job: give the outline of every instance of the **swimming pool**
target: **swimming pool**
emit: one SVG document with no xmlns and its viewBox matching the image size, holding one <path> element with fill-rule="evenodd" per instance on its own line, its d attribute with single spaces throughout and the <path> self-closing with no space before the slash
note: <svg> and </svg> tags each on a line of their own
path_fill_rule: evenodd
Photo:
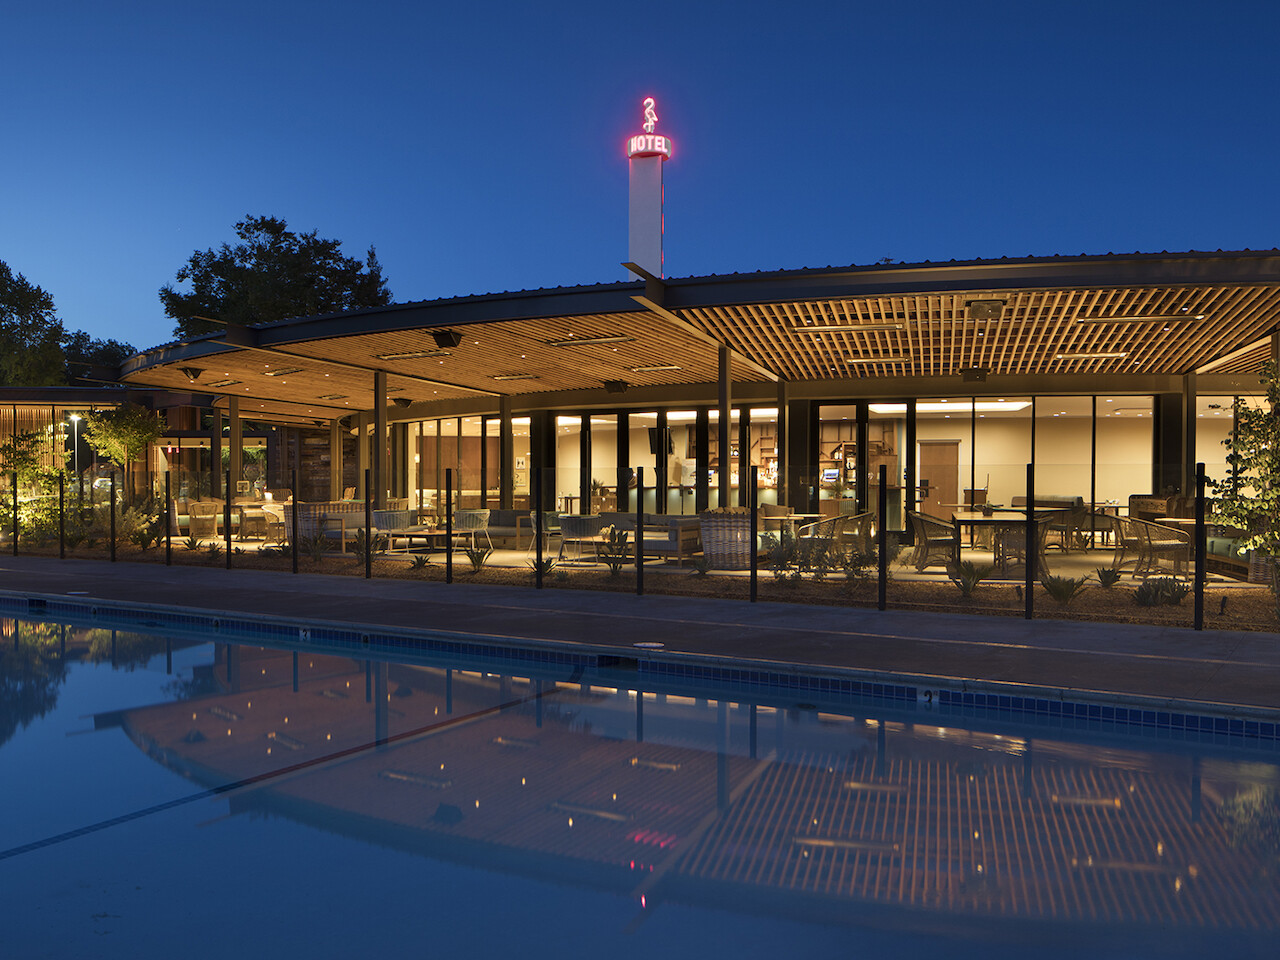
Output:
<svg viewBox="0 0 1280 960">
<path fill-rule="evenodd" d="M 1241 741 L 1212 729 L 1179 732 L 1039 711 L 1034 703 L 922 702 L 893 690 L 745 678 L 733 687 L 706 673 L 642 671 L 640 663 L 458 651 L 322 652 L 292 642 L 203 641 L 199 630 L 158 635 L 85 625 L 3 620 L 0 891 L 10 908 L 5 953 L 14 957 L 418 954 L 569 956 L 868 954 L 977 956 L 1019 945 L 1043 956 L 1176 956 L 1227 946 L 1242 956 L 1268 949 L 1280 912 L 1276 875 L 1278 755 L 1269 739 Z"/>
</svg>

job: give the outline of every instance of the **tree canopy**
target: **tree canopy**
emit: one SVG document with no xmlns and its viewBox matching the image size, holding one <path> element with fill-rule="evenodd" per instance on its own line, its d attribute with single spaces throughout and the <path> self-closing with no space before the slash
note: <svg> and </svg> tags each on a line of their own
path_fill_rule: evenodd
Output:
<svg viewBox="0 0 1280 960">
<path fill-rule="evenodd" d="M 133 471 L 135 462 L 145 457 L 148 446 L 160 437 L 164 428 L 160 415 L 134 403 L 125 403 L 115 408 L 96 411 L 87 415 L 84 433 L 86 441 L 97 453 L 121 466 L 125 471 L 127 497 L 133 489 Z"/>
<path fill-rule="evenodd" d="M 183 339 L 221 329 L 215 324 L 192 318 L 201 316 L 244 325 L 255 325 L 287 319 L 390 304 L 392 300 L 374 250 L 371 246 L 364 261 L 343 256 L 340 241 L 318 238 L 316 231 L 298 234 L 288 230 L 286 221 L 268 216 L 249 216 L 234 225 L 240 243 L 195 252 L 175 276 L 178 283 L 190 285 L 190 292 L 182 292 L 167 284 L 158 292 L 167 315 L 176 320 L 175 335 Z"/>
<path fill-rule="evenodd" d="M 66 332 L 56 314 L 52 295 L 32 284 L 20 273 L 15 275 L 8 265 L 0 260 L 0 386 L 43 386 L 61 384 L 64 380 L 64 362 L 61 344 Z"/>
<path fill-rule="evenodd" d="M 94 366 L 117 367 L 139 351 L 131 344 L 113 339 L 103 339 L 91 338 L 87 332 L 79 330 L 66 335 L 62 345 L 66 368 L 66 379 L 68 383 L 85 375 L 87 369 Z"/>
</svg>

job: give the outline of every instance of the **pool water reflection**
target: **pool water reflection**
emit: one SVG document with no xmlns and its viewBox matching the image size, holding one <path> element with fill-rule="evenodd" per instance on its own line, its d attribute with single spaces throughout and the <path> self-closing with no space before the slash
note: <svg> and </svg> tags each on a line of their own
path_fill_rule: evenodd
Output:
<svg viewBox="0 0 1280 960">
<path fill-rule="evenodd" d="M 841 703 L 800 704 L 757 691 L 636 689 L 624 670 L 593 675 L 512 674 L 467 663 L 373 661 L 228 643 L 181 644 L 145 635 L 5 621 L 0 774 L 8 814 L 0 831 L 0 892 L 15 913 L 11 956 L 224 956 L 233 951 L 331 956 L 413 947 L 486 957 L 507 949 L 538 956 L 809 952 L 820 956 L 886 950 L 987 956 L 992 946 L 1031 945 L 1043 956 L 1168 956 L 1227 943 L 1246 954 L 1268 942 L 1279 924 L 1277 772 L 1272 757 L 1232 754 L 1217 746 L 1127 741 L 976 722 L 961 730 L 928 710 Z"/>
</svg>

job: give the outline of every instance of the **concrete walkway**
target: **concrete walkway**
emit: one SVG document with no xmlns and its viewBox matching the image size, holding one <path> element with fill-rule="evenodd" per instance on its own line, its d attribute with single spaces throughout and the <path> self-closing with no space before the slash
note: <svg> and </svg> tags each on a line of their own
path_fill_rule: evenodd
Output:
<svg viewBox="0 0 1280 960">
<path fill-rule="evenodd" d="M 889 675 L 1022 684 L 1040 688 L 1136 697 L 1182 707 L 1212 704 L 1280 718 L 1280 634 L 1024 619 L 691 598 L 555 589 L 511 588 L 333 576 L 25 557 L 0 557 L 0 592 L 23 595 L 63 595 L 73 591 L 89 597 L 165 606 L 412 629 L 444 630 L 506 638 L 579 643 L 633 650 L 634 643 L 660 641 L 669 653 L 881 672 Z"/>
</svg>

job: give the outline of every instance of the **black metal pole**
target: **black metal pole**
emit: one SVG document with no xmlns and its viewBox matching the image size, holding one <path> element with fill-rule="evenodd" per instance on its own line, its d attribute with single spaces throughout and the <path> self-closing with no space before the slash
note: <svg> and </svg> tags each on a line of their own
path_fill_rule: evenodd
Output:
<svg viewBox="0 0 1280 960">
<path fill-rule="evenodd" d="M 109 540 L 110 562 L 116 562 L 116 477 L 114 469 L 112 469 L 110 479 L 110 501 Z"/>
<path fill-rule="evenodd" d="M 298 505 L 299 501 L 297 483 L 297 471 L 295 467 L 291 472 L 291 540 L 292 574 L 298 574 L 299 530 Z"/>
<path fill-rule="evenodd" d="M 59 555 L 60 559 L 65 559 L 65 474 L 59 473 L 58 481 L 59 497 Z"/>
<path fill-rule="evenodd" d="M 231 521 L 232 495 L 231 470 L 226 470 L 224 510 L 225 563 L 226 569 L 231 569 L 232 548 Z"/>
<path fill-rule="evenodd" d="M 12 551 L 14 557 L 18 556 L 19 521 L 18 506 L 18 475 L 16 471 L 12 474 L 12 503 L 13 507 L 12 522 Z"/>
<path fill-rule="evenodd" d="M 643 495 L 644 490 L 643 467 L 641 466 L 636 469 L 637 481 L 636 493 L 637 491 L 635 537 L 636 565 L 636 592 L 638 596 L 642 596 L 644 592 L 643 567 L 643 538 L 644 534 Z"/>
<path fill-rule="evenodd" d="M 1196 466 L 1195 530 L 1194 583 L 1194 630 L 1204 630 L 1204 599 L 1205 583 L 1207 576 L 1206 559 L 1205 491 L 1206 479 L 1204 462 L 1198 462 Z"/>
<path fill-rule="evenodd" d="M 365 498 L 364 553 L 365 579 L 371 579 L 372 539 L 372 497 L 368 495 L 371 490 L 371 469 L 367 468 L 364 475 L 366 496 Z"/>
<path fill-rule="evenodd" d="M 170 567 L 172 560 L 172 519 L 177 516 L 173 506 L 171 484 L 171 471 L 165 470 L 165 506 L 164 510 L 166 565 Z"/>
<path fill-rule="evenodd" d="M 446 583 L 450 585 L 453 581 L 453 563 L 452 559 L 453 553 L 453 523 L 452 490 L 453 468 L 445 468 L 445 501 L 446 543 L 445 549 L 446 557 Z"/>
<path fill-rule="evenodd" d="M 535 470 L 533 478 L 533 528 L 536 545 L 535 562 L 535 589 L 543 589 L 543 558 L 542 535 L 543 514 L 541 493 L 542 487 L 541 470 Z"/>
<path fill-rule="evenodd" d="M 752 465 L 750 469 L 750 487 L 749 498 L 751 524 L 750 537 L 750 602 L 756 602 L 758 591 L 758 549 L 758 465 Z"/>
<path fill-rule="evenodd" d="M 886 611 L 887 604 L 887 466 L 882 463 L 879 467 L 879 480 L 877 511 L 878 515 L 877 538 L 878 568 L 878 593 L 877 610 Z"/>
<path fill-rule="evenodd" d="M 1037 553 L 1034 484 L 1034 463 L 1028 463 L 1026 467 L 1027 510 L 1025 542 L 1025 597 L 1025 619 L 1034 619 L 1034 589 L 1036 582 L 1036 567 Z"/>
</svg>

